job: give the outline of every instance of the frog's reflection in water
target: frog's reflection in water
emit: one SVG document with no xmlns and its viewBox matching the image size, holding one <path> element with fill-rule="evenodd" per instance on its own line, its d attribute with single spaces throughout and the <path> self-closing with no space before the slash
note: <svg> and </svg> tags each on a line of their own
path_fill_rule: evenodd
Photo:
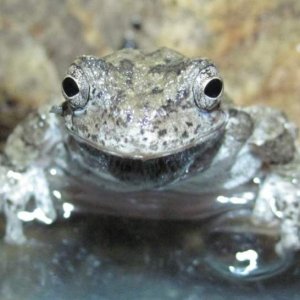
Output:
<svg viewBox="0 0 300 300">
<path fill-rule="evenodd" d="M 148 299 L 147 295 L 157 299 L 182 299 L 194 294 L 194 298 L 204 289 L 207 295 L 215 296 L 221 291 L 229 296 L 240 295 L 247 291 L 255 293 L 261 290 L 261 280 L 259 284 L 254 280 L 273 275 L 282 267 L 282 260 L 274 252 L 274 241 L 269 234 L 267 239 L 263 232 L 245 232 L 247 211 L 237 211 L 236 215 L 233 211 L 225 218 L 223 214 L 220 220 L 214 218 L 199 222 L 150 221 L 92 215 L 73 215 L 67 220 L 57 222 L 51 226 L 29 224 L 26 229 L 30 241 L 22 246 L 11 246 L 1 243 L 0 248 L 1 298 L 6 299 L 3 295 L 16 299 L 56 299 L 59 295 L 65 299 L 72 296 L 78 299 L 94 299 L 97 295 L 109 299 Z M 274 282 L 265 281 L 265 290 L 272 291 L 273 283 L 280 286 L 280 278 Z M 242 284 L 235 280 L 228 281 L 224 278 L 236 279 L 241 278 L 253 279 L 255 282 Z"/>
</svg>

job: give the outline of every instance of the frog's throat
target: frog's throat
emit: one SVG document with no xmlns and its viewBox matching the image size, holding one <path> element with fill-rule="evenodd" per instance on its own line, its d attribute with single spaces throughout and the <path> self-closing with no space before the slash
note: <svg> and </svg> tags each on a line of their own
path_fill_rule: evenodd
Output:
<svg viewBox="0 0 300 300">
<path fill-rule="evenodd" d="M 224 131 L 215 131 L 213 136 L 206 142 L 187 148 L 182 151 L 160 157 L 145 159 L 130 157 L 125 158 L 108 153 L 94 147 L 90 144 L 76 137 L 72 136 L 67 144 L 73 160 L 82 167 L 92 172 L 97 176 L 108 179 L 114 182 L 122 182 L 134 186 L 138 186 L 144 188 L 150 188 L 164 186 L 169 183 L 188 177 L 196 172 L 201 172 L 208 168 L 211 162 L 218 150 L 223 140 Z"/>
</svg>

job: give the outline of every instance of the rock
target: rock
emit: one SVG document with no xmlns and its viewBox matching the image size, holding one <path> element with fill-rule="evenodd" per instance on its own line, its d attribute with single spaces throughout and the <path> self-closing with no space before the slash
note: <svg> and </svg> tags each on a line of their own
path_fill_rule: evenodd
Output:
<svg viewBox="0 0 300 300">
<path fill-rule="evenodd" d="M 0 140 L 3 140 L 16 124 L 30 111 L 36 108 L 43 103 L 55 102 L 60 98 L 59 90 L 60 82 L 59 82 L 56 69 L 52 62 L 47 56 L 44 48 L 27 34 L 21 31 L 8 30 L 0 30 L 0 111 L 1 115 Z"/>
</svg>

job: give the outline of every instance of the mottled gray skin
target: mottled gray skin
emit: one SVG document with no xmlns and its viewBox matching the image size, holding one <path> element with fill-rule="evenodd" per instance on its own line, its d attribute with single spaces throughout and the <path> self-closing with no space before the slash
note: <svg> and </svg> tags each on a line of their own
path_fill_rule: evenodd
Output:
<svg viewBox="0 0 300 300">
<path fill-rule="evenodd" d="M 247 197 L 242 196 L 242 207 L 254 207 L 253 221 L 273 223 L 281 237 L 277 247 L 279 253 L 299 249 L 299 184 L 297 180 L 300 175 L 295 127 L 283 114 L 272 108 L 259 106 L 243 109 L 234 107 L 223 94 L 223 83 L 218 71 L 212 62 L 206 59 L 189 59 L 174 51 L 164 48 L 148 54 L 138 50 L 129 49 L 116 52 L 103 58 L 82 55 L 71 65 L 61 86 L 66 101 L 59 106 L 43 108 L 17 127 L 8 140 L 0 167 L 0 177 L 3 184 L 0 194 L 7 219 L 6 240 L 19 244 L 25 240 L 20 219 L 26 211 L 29 200 L 34 196 L 36 203 L 35 218 L 50 224 L 56 217 L 55 200 L 73 202 L 75 206 L 95 212 L 143 218 L 170 219 L 199 219 L 237 208 L 236 200 L 240 190 L 248 193 Z M 254 192 L 248 185 L 254 182 L 254 188 Z M 283 187 L 289 185 L 288 195 Z M 254 197 L 248 198 L 250 191 Z"/>
<path fill-rule="evenodd" d="M 79 57 L 70 68 L 68 75 L 77 78 L 84 77 L 83 81 L 88 81 L 89 91 L 85 102 L 82 95 L 75 100 L 86 104 L 82 105 L 76 105 L 65 113 L 70 113 L 66 118 L 66 126 L 74 135 L 82 138 L 96 148 L 117 156 L 135 158 L 147 159 L 164 156 L 190 148 L 209 139 L 214 133 L 223 129 L 226 119 L 224 112 L 218 108 L 210 110 L 196 106 L 197 99 L 205 98 L 200 81 L 208 77 L 220 77 L 213 63 L 205 59 L 188 59 L 173 51 L 166 49 L 160 50 L 146 55 L 140 51 L 131 49 L 117 52 L 102 59 L 89 56 Z M 75 72 L 79 69 L 83 71 L 84 76 L 78 76 Z M 217 105 L 220 100 L 213 100 L 213 106 Z"/>
<path fill-rule="evenodd" d="M 114 53 L 102 59 L 89 56 L 80 57 L 72 64 L 63 83 L 67 91 L 72 88 L 75 80 L 82 92 L 70 97 L 62 90 L 67 101 L 62 107 L 66 126 L 70 133 L 78 140 L 80 148 L 85 148 L 83 155 L 88 154 L 82 162 L 94 169 L 99 167 L 99 174 L 110 176 L 112 169 L 103 161 L 115 160 L 109 164 L 123 166 L 120 176 L 130 184 L 136 183 L 141 186 L 160 186 L 181 177 L 191 169 L 203 169 L 213 156 L 214 150 L 202 160 L 200 156 L 210 148 L 216 148 L 219 143 L 224 132 L 227 116 L 220 107 L 222 95 L 222 83 L 218 72 L 213 63 L 205 59 L 189 59 L 169 49 L 162 49 L 149 54 L 130 49 Z M 215 79 L 220 84 L 220 90 L 215 97 L 207 97 L 204 93 L 205 85 L 210 79 Z M 167 163 L 173 165 L 168 170 Z M 71 151 L 75 152 L 74 145 Z"/>
</svg>

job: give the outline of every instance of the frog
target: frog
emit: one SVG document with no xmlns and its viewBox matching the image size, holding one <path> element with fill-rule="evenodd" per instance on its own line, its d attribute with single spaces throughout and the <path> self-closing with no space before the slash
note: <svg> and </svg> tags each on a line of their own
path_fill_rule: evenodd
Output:
<svg viewBox="0 0 300 300">
<path fill-rule="evenodd" d="M 280 110 L 262 105 L 243 107 L 236 106 L 224 92 L 224 83 L 217 66 L 208 58 L 190 58 L 168 48 L 161 48 L 151 52 L 135 49 L 122 49 L 103 57 L 84 55 L 76 58 L 67 71 L 61 86 L 63 97 L 58 99 L 56 104 L 49 104 L 42 107 L 17 126 L 8 139 L 0 159 L 0 192 L 1 208 L 6 218 L 5 240 L 9 243 L 22 244 L 27 242 L 22 223 L 36 220 L 50 225 L 63 213 L 68 216 L 75 211 L 134 218 L 183 221 L 200 220 L 242 209 L 249 209 L 253 223 L 266 228 L 273 227 L 280 237 L 276 247 L 277 253 L 297 252 L 300 248 L 299 220 L 300 214 L 300 171 L 299 146 L 297 142 L 297 128 Z"/>
</svg>

